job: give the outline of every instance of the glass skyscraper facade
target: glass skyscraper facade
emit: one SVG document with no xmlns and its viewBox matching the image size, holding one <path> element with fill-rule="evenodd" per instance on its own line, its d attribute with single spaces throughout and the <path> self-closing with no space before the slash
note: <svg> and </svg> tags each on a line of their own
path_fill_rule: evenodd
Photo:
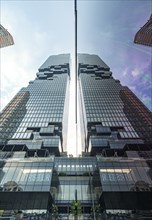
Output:
<svg viewBox="0 0 152 220">
<path fill-rule="evenodd" d="M 67 156 L 66 152 L 66 148 L 69 96 L 70 70 L 70 54 L 62 54 L 49 57 L 39 69 L 35 80 L 29 82 L 29 84 L 26 88 L 22 88 L 1 113 L 0 120 L 0 216 L 10 219 L 61 219 L 108 220 L 117 219 L 122 220 L 152 218 L 152 114 L 143 104 L 128 88 L 121 85 L 119 80 L 114 79 L 109 67 L 96 55 L 82 54 L 78 54 L 78 76 L 80 111 L 81 132 L 82 144 L 82 156 L 77 157 Z"/>
<path fill-rule="evenodd" d="M 69 92 L 70 66 L 69 68 L 70 54 L 65 54 L 63 55 L 50 56 L 46 61 L 39 69 L 39 71 L 35 80 L 29 82 L 29 84 L 26 88 L 22 88 L 10 103 L 6 107 L 2 112 L 1 115 L 0 146 L 2 150 L 15 148 L 19 150 L 23 149 L 29 154 L 31 155 L 52 153 L 58 156 L 60 152 L 66 151 L 66 142 L 68 118 L 68 108 Z"/>
<path fill-rule="evenodd" d="M 140 148 L 144 148 L 146 150 L 151 149 L 152 145 L 152 114 L 134 94 L 126 87 L 121 85 L 119 80 L 114 79 L 111 72 L 109 67 L 96 55 L 82 54 L 78 54 L 79 70 L 80 102 L 81 118 L 82 125 L 81 123 L 82 132 L 83 150 L 86 152 L 90 152 L 91 155 L 96 155 L 98 152 L 106 156 L 117 154 L 122 156 L 127 150 L 135 150 Z"/>
</svg>

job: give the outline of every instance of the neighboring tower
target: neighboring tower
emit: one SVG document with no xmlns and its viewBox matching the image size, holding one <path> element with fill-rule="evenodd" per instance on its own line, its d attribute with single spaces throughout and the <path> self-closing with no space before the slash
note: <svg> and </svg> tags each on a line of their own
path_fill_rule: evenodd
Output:
<svg viewBox="0 0 152 220">
<path fill-rule="evenodd" d="M 14 43 L 14 42 L 13 38 L 9 32 L 0 24 L 0 48 L 1 48 L 15 44 Z"/>
<path fill-rule="evenodd" d="M 142 27 L 141 28 L 136 34 L 134 39 L 134 43 L 141 44 L 148 46 L 152 46 L 152 16 L 151 14 L 150 18 L 144 26 Z"/>
<path fill-rule="evenodd" d="M 27 152 L 27 155 L 33 156 L 50 154 L 58 155 L 62 152 L 66 151 L 67 128 L 68 120 L 68 112 L 69 90 L 70 69 L 69 68 L 70 54 L 62 54 L 58 55 L 50 56 L 43 65 L 39 68 L 39 72 L 37 73 L 37 77 L 34 81 L 30 81 L 28 87 L 21 89 L 15 97 L 4 109 L 0 115 L 1 116 L 0 133 L 0 148 L 4 151 L 11 150 L 9 151 L 18 150 L 23 150 Z"/>
<path fill-rule="evenodd" d="M 142 149 L 147 150 L 152 148 L 152 114 L 143 104 L 128 88 L 121 85 L 119 80 L 115 80 L 112 76 L 110 69 L 97 55 L 81 54 L 78 55 L 79 71 L 80 101 L 82 137 L 83 145 L 83 151 L 88 152 L 92 155 L 103 154 L 104 156 L 123 155 L 125 151 Z"/>
</svg>

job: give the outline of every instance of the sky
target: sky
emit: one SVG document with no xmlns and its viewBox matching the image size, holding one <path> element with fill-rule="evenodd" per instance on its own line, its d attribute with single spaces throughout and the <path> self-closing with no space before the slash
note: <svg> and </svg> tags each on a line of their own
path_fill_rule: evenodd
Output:
<svg viewBox="0 0 152 220">
<path fill-rule="evenodd" d="M 133 44 L 135 34 L 148 20 L 152 11 L 152 0 L 146 0 L 78 0 L 77 6 L 78 16 L 78 52 L 85 53 L 96 54 L 100 56 L 111 69 L 113 73 L 113 77 L 119 79 L 123 85 L 128 86 L 151 111 L 152 109 L 152 48 L 141 45 Z M 1 0 L 0 15 L 1 13 L 0 21 L 3 26 L 12 34 L 15 44 L 1 49 L 0 66 L 1 66 L 0 77 L 0 99 L 0 109 L 2 110 L 4 107 L 21 88 L 27 86 L 29 81 L 34 79 L 38 69 L 48 56 L 56 54 L 67 53 L 71 53 L 73 58 L 74 50 L 74 4 L 73 0 L 50 0 L 46 1 L 26 0 Z M 72 77 L 71 86 L 70 103 L 74 100 L 74 69 L 72 65 L 71 72 Z M 70 121 L 74 124 L 74 115 L 70 104 Z M 70 133 L 71 140 L 73 137 Z"/>
<path fill-rule="evenodd" d="M 152 111 L 152 48 L 146 46 L 135 44 L 133 42 L 135 34 L 147 21 L 149 19 L 152 12 L 152 1 L 139 0 L 117 1 L 105 1 L 101 0 L 99 1 L 81 1 L 79 5 L 78 12 L 79 23 L 78 24 L 79 30 L 78 47 L 81 52 L 85 51 L 85 52 L 98 54 L 106 63 L 111 69 L 113 73 L 114 78 L 118 78 L 122 84 L 128 86 L 144 103 Z"/>
<path fill-rule="evenodd" d="M 1 0 L 1 22 L 4 27 L 11 33 L 14 39 L 15 44 L 13 46 L 7 47 L 1 49 L 1 109 L 2 109 L 21 87 L 27 86 L 29 81 L 35 78 L 37 70 L 41 65 L 51 54 L 68 53 L 72 51 L 74 47 L 74 29 L 73 25 L 74 23 L 73 10 L 72 12 L 73 6 L 72 1 L 19 1 L 21 0 L 13 1 L 5 1 Z M 67 10 L 63 10 L 64 7 Z"/>
</svg>

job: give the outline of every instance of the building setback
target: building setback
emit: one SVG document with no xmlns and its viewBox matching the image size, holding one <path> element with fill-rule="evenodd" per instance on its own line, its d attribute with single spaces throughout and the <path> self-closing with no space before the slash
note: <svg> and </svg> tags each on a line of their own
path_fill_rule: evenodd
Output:
<svg viewBox="0 0 152 220">
<path fill-rule="evenodd" d="M 14 43 L 14 41 L 12 36 L 0 23 L 0 48 L 1 48 L 15 44 Z"/>
<path fill-rule="evenodd" d="M 113 79 L 110 69 L 97 55 L 79 54 L 78 58 L 79 90 L 80 112 L 82 133 L 83 152 L 82 156 L 74 158 L 66 155 L 67 118 L 68 114 L 69 84 L 70 75 L 69 60 L 70 56 L 67 53 L 62 55 L 50 56 L 40 68 L 34 81 L 30 81 L 28 87 L 21 89 L 10 103 L 5 107 L 0 116 L 0 212 L 0 216 L 10 219 L 42 219 L 59 219 L 108 220 L 116 219 L 123 220 L 152 218 L 152 141 L 151 137 L 152 121 L 152 114 L 127 87 L 123 87 L 118 80 Z"/>
<path fill-rule="evenodd" d="M 66 151 L 67 128 L 68 118 L 69 80 L 70 76 L 69 61 L 70 56 L 71 55 L 67 54 L 62 55 L 50 56 L 46 61 L 39 69 L 39 71 L 35 80 L 29 82 L 29 85 L 26 87 L 21 89 L 16 96 L 6 107 L 1 114 L 0 147 L 3 150 L 8 149 L 8 145 L 10 150 L 15 148 L 19 150 L 24 150 L 27 154 L 31 155 L 35 155 L 39 154 L 41 155 L 51 153 L 59 156 L 60 152 Z"/>
<path fill-rule="evenodd" d="M 134 43 L 141 44 L 148 46 L 152 46 L 152 16 L 151 14 L 150 18 L 145 24 L 136 34 L 134 39 Z"/>
</svg>

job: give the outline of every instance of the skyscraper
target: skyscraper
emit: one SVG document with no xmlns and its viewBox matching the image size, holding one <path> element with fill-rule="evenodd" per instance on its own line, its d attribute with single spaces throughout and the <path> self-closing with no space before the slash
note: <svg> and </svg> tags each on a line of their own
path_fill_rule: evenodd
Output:
<svg viewBox="0 0 152 220">
<path fill-rule="evenodd" d="M 14 41 L 12 36 L 0 23 L 0 48 L 12 45 L 14 44 Z"/>
<path fill-rule="evenodd" d="M 62 54 L 58 55 L 50 56 L 38 70 L 36 80 L 30 81 L 28 86 L 21 89 L 8 105 L 3 110 L 0 115 L 0 210 L 16 210 L 20 209 L 31 210 L 49 210 L 52 203 L 52 197 L 50 192 L 52 183 L 51 181 L 55 174 L 53 169 L 54 163 L 54 155 L 59 156 L 62 152 L 66 151 L 67 127 L 68 121 L 68 108 L 69 94 L 70 72 L 70 54 Z"/>
<path fill-rule="evenodd" d="M 144 147 L 146 151 L 146 149 L 152 148 L 152 114 L 143 104 L 128 88 L 121 85 L 119 80 L 115 80 L 113 77 L 109 67 L 96 55 L 82 54 L 78 54 L 79 70 L 80 102 L 81 113 L 83 148 L 84 152 L 90 152 L 91 155 L 95 155 L 101 153 L 108 156 L 109 155 L 119 154 L 122 155 L 126 149 L 132 149 L 132 150 Z"/>
<path fill-rule="evenodd" d="M 149 20 L 145 23 L 143 27 L 141 27 L 141 28 L 136 34 L 134 39 L 134 43 L 141 44 L 148 46 L 152 46 L 152 15 L 151 15 Z"/>
<path fill-rule="evenodd" d="M 28 87 L 21 89 L 15 97 L 6 107 L 1 114 L 0 144 L 4 151 L 7 146 L 11 149 L 16 148 L 25 150 L 29 154 L 36 154 L 41 152 L 47 153 L 47 152 L 59 155 L 59 151 L 60 152 L 66 151 L 66 147 L 68 114 L 68 104 L 70 71 L 69 64 L 70 55 L 69 54 L 50 56 L 43 65 L 39 68 L 39 72 L 37 74 L 37 78 L 29 83 Z"/>
<path fill-rule="evenodd" d="M 152 219 L 152 141 L 151 137 L 152 121 L 152 117 L 151 113 L 128 88 L 121 85 L 119 80 L 115 80 L 112 76 L 110 69 L 97 55 L 81 54 L 78 55 L 79 93 L 81 126 L 82 130 L 83 156 L 74 158 L 61 153 L 66 151 L 67 119 L 68 115 L 69 79 L 70 79 L 69 54 L 61 54 L 63 55 L 50 56 L 39 69 L 36 79 L 30 82 L 26 88 L 22 88 L 14 98 L 5 108 L 1 113 L 0 142 L 0 213 L 5 217 L 17 216 L 22 213 L 25 219 L 71 219 L 79 217 L 84 220 L 107 219 L 123 219 L 128 220 L 148 217 Z"/>
<path fill-rule="evenodd" d="M 152 209 L 151 202 L 152 177 L 151 174 L 152 147 L 152 114 L 136 96 L 126 86 L 122 86 L 119 80 L 113 78 L 110 68 L 97 55 L 83 54 L 78 54 L 78 61 L 79 87 L 80 107 L 81 113 L 80 115 L 82 139 L 84 155 L 89 155 L 96 156 L 97 160 L 97 173 L 93 175 L 92 183 L 94 190 L 94 196 L 100 198 L 97 203 L 105 210 L 113 210 L 115 213 L 118 209 L 123 210 L 138 210 L 137 214 L 145 212 L 140 210 L 147 210 Z M 138 215 L 134 218 L 137 219 Z M 98 174 L 100 177 L 98 180 Z"/>
</svg>

